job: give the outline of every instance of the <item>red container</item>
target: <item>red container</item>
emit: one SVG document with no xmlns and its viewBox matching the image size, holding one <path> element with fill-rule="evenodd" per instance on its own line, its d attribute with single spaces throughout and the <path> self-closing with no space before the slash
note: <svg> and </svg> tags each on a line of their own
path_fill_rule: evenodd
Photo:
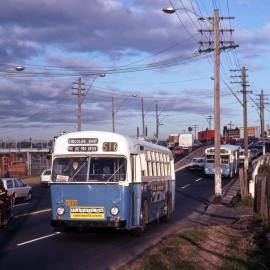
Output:
<svg viewBox="0 0 270 270">
<path fill-rule="evenodd" d="M 212 142 L 214 141 L 214 130 L 207 130 L 203 131 L 199 131 L 198 134 L 198 140 L 203 143 Z"/>
</svg>

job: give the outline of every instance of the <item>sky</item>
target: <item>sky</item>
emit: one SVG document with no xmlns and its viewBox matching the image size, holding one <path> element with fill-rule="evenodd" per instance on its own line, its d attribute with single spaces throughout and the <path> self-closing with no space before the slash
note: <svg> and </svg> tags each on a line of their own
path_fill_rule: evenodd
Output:
<svg viewBox="0 0 270 270">
<path fill-rule="evenodd" d="M 221 41 L 234 41 L 239 47 L 235 49 L 228 49 L 221 52 L 220 82 L 221 126 L 232 123 L 233 127 L 243 127 L 243 108 L 235 96 L 242 100 L 241 84 L 231 82 L 238 82 L 241 78 L 229 76 L 239 76 L 241 72 L 232 70 L 240 70 L 246 66 L 249 93 L 248 98 L 248 126 L 259 126 L 259 117 L 256 105 L 261 88 L 268 94 L 270 62 L 270 29 L 269 0 L 75 0 L 38 0 L 6 0 L 0 2 L 0 133 L 2 139 L 50 139 L 61 132 L 71 132 L 77 130 L 77 96 L 72 94 L 76 89 L 78 80 L 80 76 L 84 94 L 82 104 L 82 130 L 97 130 L 112 131 L 112 96 L 115 104 L 115 126 L 116 132 L 135 137 L 138 126 L 142 133 L 142 98 L 144 107 L 145 123 L 150 138 L 156 134 L 156 105 L 158 109 L 160 128 L 159 138 L 166 139 L 170 133 L 182 133 L 195 126 L 197 130 L 205 130 L 209 125 L 207 117 L 213 114 L 214 106 L 213 53 L 199 53 L 199 49 L 206 50 L 210 45 L 201 46 L 198 42 L 213 40 L 213 36 L 208 33 L 201 34 L 198 30 L 213 28 L 207 20 L 198 20 L 198 17 L 212 17 L 214 9 L 218 9 L 220 16 L 235 18 L 221 20 L 220 29 L 234 29 L 233 34 L 227 32 L 220 35 Z M 177 9 L 176 14 L 165 14 L 161 9 L 171 6 Z M 265 105 L 265 124 L 269 123 L 269 105 Z M 24 71 L 15 71 L 16 66 L 24 66 Z"/>
</svg>

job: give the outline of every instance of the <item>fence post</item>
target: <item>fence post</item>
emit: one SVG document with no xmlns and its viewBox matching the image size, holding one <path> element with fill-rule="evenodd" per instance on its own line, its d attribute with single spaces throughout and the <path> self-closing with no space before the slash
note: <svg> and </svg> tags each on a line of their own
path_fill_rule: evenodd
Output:
<svg viewBox="0 0 270 270">
<path fill-rule="evenodd" d="M 257 214 L 259 214 L 260 210 L 260 204 L 261 188 L 261 175 L 256 175 L 255 180 L 255 185 L 254 194 L 255 192 L 254 201 L 254 212 Z M 239 175 L 240 177 L 240 174 Z"/>
<path fill-rule="evenodd" d="M 266 205 L 267 219 L 268 225 L 270 225 L 270 180 L 268 177 L 266 185 L 266 189 L 267 195 L 266 193 L 267 207 Z"/>
</svg>

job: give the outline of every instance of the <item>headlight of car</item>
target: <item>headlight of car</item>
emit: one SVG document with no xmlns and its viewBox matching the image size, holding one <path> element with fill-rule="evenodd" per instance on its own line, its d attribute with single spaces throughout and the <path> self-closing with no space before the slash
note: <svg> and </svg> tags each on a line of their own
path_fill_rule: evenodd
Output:
<svg viewBox="0 0 270 270">
<path fill-rule="evenodd" d="M 57 215 L 61 216 L 64 215 L 65 211 L 66 210 L 62 207 L 57 208 L 57 212 L 56 210 Z"/>
<path fill-rule="evenodd" d="M 118 215 L 119 211 L 119 208 L 117 207 L 112 207 L 110 211 L 110 213 L 114 216 Z"/>
</svg>

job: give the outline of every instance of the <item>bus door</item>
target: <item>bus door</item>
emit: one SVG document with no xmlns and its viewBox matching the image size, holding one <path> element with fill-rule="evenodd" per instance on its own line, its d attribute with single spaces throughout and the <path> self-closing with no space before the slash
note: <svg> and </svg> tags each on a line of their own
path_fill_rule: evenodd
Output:
<svg viewBox="0 0 270 270">
<path fill-rule="evenodd" d="M 131 226 L 136 226 L 140 225 L 140 216 L 141 210 L 140 212 L 141 206 L 141 177 L 140 172 L 141 168 L 140 163 L 140 159 L 139 155 L 135 154 L 131 154 L 130 162 L 131 164 L 131 222 L 130 220 Z"/>
</svg>

